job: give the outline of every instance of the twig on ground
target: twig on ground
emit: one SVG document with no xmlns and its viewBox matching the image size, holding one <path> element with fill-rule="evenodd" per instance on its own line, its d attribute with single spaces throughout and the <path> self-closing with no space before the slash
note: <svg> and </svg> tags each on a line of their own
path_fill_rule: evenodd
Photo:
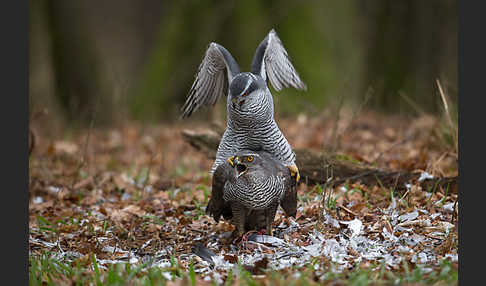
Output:
<svg viewBox="0 0 486 286">
<path fill-rule="evenodd" d="M 357 214 L 351 210 L 346 207 L 342 205 L 340 205 L 340 209 L 341 207 L 342 209 L 356 217 L 358 217 L 358 214 Z"/>
<path fill-rule="evenodd" d="M 147 176 L 143 183 L 142 188 L 142 197 L 145 198 L 145 190 L 146 186 L 150 179 L 150 174 L 153 164 L 154 159 L 157 155 L 157 153 L 153 153 L 152 151 L 152 154 L 150 158 L 149 164 L 147 172 Z"/>
<path fill-rule="evenodd" d="M 327 213 L 327 205 L 328 205 L 327 201 L 331 195 L 331 191 L 334 186 L 333 177 L 333 169 L 332 167 L 326 169 L 326 173 L 327 179 L 323 187 L 323 194 L 321 206 L 322 208 L 319 215 L 320 219 L 320 221 L 323 221 L 324 217 L 324 213 Z M 329 188 L 329 196 L 326 200 L 326 194 L 328 193 L 327 191 Z M 329 172 L 331 173 L 329 176 Z"/>
<path fill-rule="evenodd" d="M 368 170 L 361 173 L 351 176 L 346 177 L 336 181 L 333 183 L 336 185 L 343 183 L 349 180 L 350 181 L 358 179 L 363 177 L 368 176 L 374 173 L 378 173 L 378 170 Z M 376 177 L 376 174 L 375 175 Z"/>
<path fill-rule="evenodd" d="M 458 212 L 457 207 L 458 198 L 457 196 L 454 204 L 453 207 L 453 213 L 451 219 L 451 223 L 453 223 L 453 225 L 455 221 L 457 221 Z"/>
<path fill-rule="evenodd" d="M 397 173 L 395 181 L 393 186 L 392 189 L 395 190 L 398 184 L 399 179 L 401 174 L 399 173 Z"/>
<path fill-rule="evenodd" d="M 333 126 L 331 138 L 332 145 L 331 146 L 331 150 L 332 152 L 336 150 L 337 150 L 338 146 L 337 147 L 338 131 L 338 127 L 340 119 L 340 115 L 341 111 L 344 101 L 344 97 L 342 93 L 341 93 L 339 97 L 339 99 L 335 116 L 335 120 Z"/>
<path fill-rule="evenodd" d="M 350 120 L 342 132 L 339 133 L 337 137 L 335 149 L 333 150 L 337 150 L 341 148 L 342 141 L 342 137 L 353 123 L 356 117 L 362 109 L 367 103 L 374 93 L 374 89 L 370 86 L 365 94 L 365 98 L 364 99 L 355 110 L 354 108 Z"/>
<path fill-rule="evenodd" d="M 431 163 L 431 172 L 432 174 L 436 173 L 440 173 L 442 177 L 443 175 L 444 177 L 444 172 L 439 168 L 437 167 L 440 162 L 451 152 L 447 151 L 440 155 L 438 159 Z"/>
<path fill-rule="evenodd" d="M 403 144 L 409 140 L 412 137 L 413 133 L 409 134 L 402 139 L 395 142 L 388 148 L 379 153 L 376 157 L 371 163 L 372 165 L 376 163 L 383 155 L 389 152 L 396 147 Z"/>
<path fill-rule="evenodd" d="M 89 128 L 87 132 L 86 140 L 84 145 L 82 157 L 81 156 L 80 162 L 76 170 L 76 173 L 71 185 L 70 190 L 73 190 L 75 184 L 78 180 L 80 175 L 80 170 L 83 168 L 87 161 L 87 151 L 90 138 L 94 123 L 95 115 L 93 110 L 91 114 L 90 124 Z"/>
<path fill-rule="evenodd" d="M 406 93 L 402 91 L 398 91 L 399 95 L 421 116 L 427 115 L 426 114 L 426 112 L 412 99 L 405 94 Z"/>
</svg>

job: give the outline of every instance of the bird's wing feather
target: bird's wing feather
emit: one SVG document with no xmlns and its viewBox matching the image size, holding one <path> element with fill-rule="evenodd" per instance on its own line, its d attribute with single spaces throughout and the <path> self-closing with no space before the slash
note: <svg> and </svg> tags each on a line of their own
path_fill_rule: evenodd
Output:
<svg viewBox="0 0 486 286">
<path fill-rule="evenodd" d="M 284 47 L 280 39 L 273 28 L 262 42 L 261 42 L 256 51 L 254 56 L 251 68 L 252 73 L 260 75 L 264 80 L 268 79 L 274 88 L 278 91 L 285 87 L 293 87 L 302 90 L 306 90 L 307 88 L 305 84 L 300 78 L 297 72 L 291 62 L 287 52 Z"/>
<path fill-rule="evenodd" d="M 285 178 L 285 192 L 283 197 L 281 201 L 281 205 L 285 212 L 288 216 L 294 217 L 296 216 L 297 206 L 297 183 L 295 177 L 290 176 L 290 171 L 289 169 L 285 167 L 286 171 L 284 174 Z"/>
<path fill-rule="evenodd" d="M 229 83 L 235 75 L 239 73 L 239 68 L 236 62 L 229 52 L 223 47 L 216 43 L 211 43 L 206 51 L 205 55 L 199 67 L 194 81 L 192 85 L 185 103 L 181 109 L 181 118 L 189 117 L 193 112 L 197 110 L 202 106 L 211 106 L 215 104 L 221 96 L 226 95 Z"/>
<path fill-rule="evenodd" d="M 229 203 L 225 203 L 223 198 L 225 185 L 229 178 L 230 167 L 226 164 L 220 164 L 213 174 L 212 186 L 212 190 L 211 197 L 209 201 L 206 209 L 206 213 L 214 218 L 217 223 L 222 214 L 226 219 L 231 213 L 231 207 Z"/>
<path fill-rule="evenodd" d="M 285 211 L 286 215 L 294 217 L 296 216 L 297 206 L 297 185 L 296 178 L 291 176 L 290 170 L 284 165 L 279 161 L 268 153 L 259 153 L 263 160 L 260 161 L 266 166 L 262 166 L 262 170 L 264 170 L 266 176 L 283 176 L 284 182 L 284 193 L 283 197 L 280 202 L 280 204 Z"/>
</svg>

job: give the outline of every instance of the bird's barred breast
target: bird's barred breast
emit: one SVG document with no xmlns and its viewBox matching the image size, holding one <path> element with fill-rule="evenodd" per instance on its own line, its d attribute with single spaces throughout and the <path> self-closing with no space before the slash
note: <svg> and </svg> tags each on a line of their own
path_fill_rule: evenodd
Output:
<svg viewBox="0 0 486 286">
<path fill-rule="evenodd" d="M 229 101 L 227 107 L 228 117 L 226 129 L 217 151 L 216 158 L 211 171 L 212 173 L 221 164 L 226 162 L 227 158 L 231 156 L 236 152 L 242 149 L 259 150 L 264 150 L 270 153 L 285 165 L 291 165 L 295 164 L 295 155 L 289 143 L 279 128 L 274 119 L 273 112 L 273 99 L 270 91 L 267 89 L 261 93 L 260 100 L 249 105 L 243 110 L 233 108 Z"/>
<path fill-rule="evenodd" d="M 236 201 L 250 209 L 264 209 L 274 202 L 281 200 L 284 193 L 284 185 L 283 178 L 278 176 L 273 176 L 265 178 L 264 180 L 253 181 L 241 179 L 234 182 L 236 183 L 226 182 L 223 198 L 226 201 Z"/>
<path fill-rule="evenodd" d="M 290 145 L 274 121 L 272 124 L 270 124 L 249 130 L 234 130 L 231 128 L 227 128 L 224 135 L 217 152 L 216 160 L 213 166 L 213 170 L 222 163 L 226 162 L 227 158 L 231 156 L 236 152 L 243 149 L 256 150 L 264 150 L 270 153 L 285 165 L 292 165 L 295 161 L 295 155 Z"/>
</svg>

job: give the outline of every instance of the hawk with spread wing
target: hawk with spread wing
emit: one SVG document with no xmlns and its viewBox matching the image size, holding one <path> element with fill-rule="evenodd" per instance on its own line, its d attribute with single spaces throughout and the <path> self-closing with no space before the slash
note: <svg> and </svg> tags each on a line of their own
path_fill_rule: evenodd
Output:
<svg viewBox="0 0 486 286">
<path fill-rule="evenodd" d="M 217 151 L 216 158 L 211 170 L 211 174 L 234 153 L 244 149 L 265 151 L 269 153 L 290 169 L 292 175 L 298 181 L 300 177 L 295 160 L 295 155 L 289 143 L 279 128 L 274 118 L 274 105 L 272 95 L 267 85 L 268 80 L 278 92 L 285 87 L 292 87 L 302 90 L 306 90 L 306 86 L 297 73 L 290 60 L 288 54 L 273 28 L 257 48 L 251 66 L 251 72 L 240 72 L 240 68 L 230 53 L 222 46 L 214 42 L 209 45 L 185 103 L 181 109 L 182 113 L 181 118 L 189 117 L 192 113 L 201 107 L 214 105 L 220 97 L 227 95 L 227 125 Z"/>
</svg>

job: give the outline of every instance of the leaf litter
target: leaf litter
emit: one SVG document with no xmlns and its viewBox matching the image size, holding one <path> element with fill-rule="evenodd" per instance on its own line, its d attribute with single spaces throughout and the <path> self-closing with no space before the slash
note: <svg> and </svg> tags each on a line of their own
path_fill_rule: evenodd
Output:
<svg viewBox="0 0 486 286">
<path fill-rule="evenodd" d="M 287 217 L 279 209 L 274 224 L 274 236 L 251 233 L 247 241 L 236 245 L 231 243 L 234 227 L 226 221 L 217 222 L 203 213 L 212 187 L 208 170 L 212 162 L 183 142 L 178 132 L 185 126 L 161 127 L 143 127 L 134 123 L 119 130 L 90 130 L 91 144 L 83 146 L 87 132 L 81 132 L 76 139 L 50 142 L 42 137 L 32 157 L 30 165 L 29 256 L 38 256 L 46 250 L 54 258 L 65 263 L 84 261 L 88 266 L 94 253 L 99 269 L 106 270 L 111 264 L 127 263 L 137 266 L 169 268 L 175 263 L 187 271 L 191 265 L 204 281 L 214 281 L 218 284 L 224 283 L 230 273 L 238 273 L 243 268 L 257 277 L 264 277 L 268 272 L 279 271 L 296 276 L 299 270 L 311 265 L 315 281 L 324 281 L 327 272 L 344 273 L 358 267 L 375 267 L 380 264 L 390 271 L 403 272 L 404 262 L 420 268 L 425 273 L 440 266 L 443 260 L 448 260 L 457 268 L 458 261 L 456 216 L 457 208 L 457 195 L 443 190 L 428 191 L 410 183 L 406 194 L 390 195 L 391 191 L 357 183 L 340 185 L 320 193 L 315 186 L 299 185 L 299 207 L 296 219 Z M 379 167 L 393 168 L 423 169 L 421 180 L 446 172 L 457 175 L 453 160 L 441 160 L 441 173 L 435 173 L 420 161 L 421 152 L 410 152 L 428 147 L 426 161 L 434 162 L 444 151 L 422 134 L 436 126 L 423 119 L 417 120 L 407 132 L 415 132 L 414 138 L 390 153 L 382 153 L 395 142 L 408 135 L 400 128 L 401 120 L 383 129 L 373 115 L 368 115 L 365 119 L 373 136 L 357 127 L 342 136 L 342 152 L 365 160 L 380 157 Z M 321 120 L 306 119 L 307 128 L 296 129 L 298 124 L 282 123 L 290 142 L 294 141 L 297 148 L 319 148 L 329 134 Z M 318 130 L 307 137 L 297 135 L 313 127 Z M 333 204 L 323 204 L 326 192 L 330 192 Z M 89 164 L 79 168 L 79 159 L 88 159 Z M 167 280 L 176 280 L 170 271 L 163 274 Z"/>
</svg>

